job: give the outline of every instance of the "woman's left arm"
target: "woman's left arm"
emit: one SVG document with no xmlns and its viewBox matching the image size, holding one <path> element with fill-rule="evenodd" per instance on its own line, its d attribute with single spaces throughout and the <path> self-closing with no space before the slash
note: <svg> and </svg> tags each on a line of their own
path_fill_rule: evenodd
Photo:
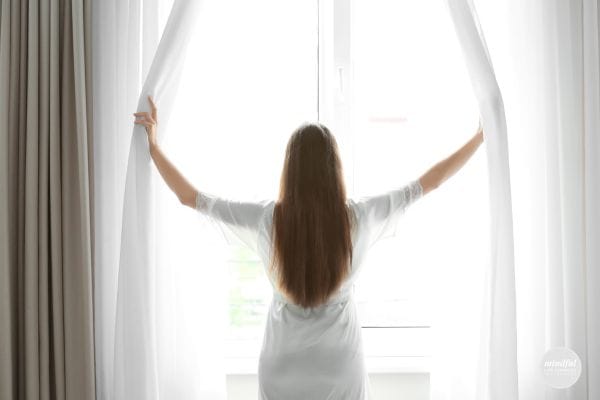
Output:
<svg viewBox="0 0 600 400">
<path fill-rule="evenodd" d="M 169 187 L 177 196 L 181 203 L 195 209 L 196 194 L 197 190 L 181 173 L 166 156 L 159 146 L 156 139 L 157 119 L 157 108 L 150 96 L 147 96 L 151 106 L 151 113 L 143 112 L 133 113 L 137 117 L 134 123 L 139 124 L 144 126 L 148 135 L 149 150 L 154 163 L 162 177 Z"/>
<path fill-rule="evenodd" d="M 164 180 L 171 189 L 177 196 L 181 203 L 194 209 L 197 189 L 186 179 L 170 161 L 156 143 L 153 144 L 150 144 L 150 154 L 156 166 Z"/>
</svg>

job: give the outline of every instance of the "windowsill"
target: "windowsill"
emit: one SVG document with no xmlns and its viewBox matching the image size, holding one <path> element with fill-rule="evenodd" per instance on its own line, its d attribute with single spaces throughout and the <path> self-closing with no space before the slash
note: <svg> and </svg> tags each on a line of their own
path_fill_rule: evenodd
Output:
<svg viewBox="0 0 600 400">
<path fill-rule="evenodd" d="M 430 358 L 426 356 L 413 356 L 407 357 L 403 356 L 397 357 L 370 357 L 368 355 L 365 359 L 368 374 L 428 374 L 430 370 Z M 225 358 L 225 364 L 227 375 L 256 375 L 258 366 L 258 358 L 254 357 L 246 358 Z"/>
</svg>

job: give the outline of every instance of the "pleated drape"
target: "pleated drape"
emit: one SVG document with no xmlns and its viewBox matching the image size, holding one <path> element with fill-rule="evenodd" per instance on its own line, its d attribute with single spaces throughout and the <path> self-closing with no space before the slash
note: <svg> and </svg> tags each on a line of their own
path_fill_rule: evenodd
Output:
<svg viewBox="0 0 600 400">
<path fill-rule="evenodd" d="M 91 399 L 95 397 L 93 326 L 93 184 L 91 94 L 90 2 L 86 0 L 2 0 L 0 19 L 0 399 Z"/>
</svg>

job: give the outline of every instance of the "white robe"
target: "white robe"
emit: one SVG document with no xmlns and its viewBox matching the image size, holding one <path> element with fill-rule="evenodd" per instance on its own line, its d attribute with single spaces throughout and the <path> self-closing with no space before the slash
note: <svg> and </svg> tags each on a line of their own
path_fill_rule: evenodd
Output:
<svg viewBox="0 0 600 400">
<path fill-rule="evenodd" d="M 228 243 L 241 241 L 259 254 L 273 289 L 273 296 L 268 313 L 259 363 L 258 376 L 259 384 L 258 399 L 263 400 L 293 400 L 297 399 L 326 400 L 371 399 L 369 379 L 366 372 L 360 323 L 353 295 L 354 284 L 366 252 L 378 239 L 395 235 L 398 219 L 407 207 L 422 196 L 422 188 L 417 179 L 409 183 L 377 195 L 361 197 L 357 200 L 348 199 L 347 204 L 357 216 L 357 228 L 352 232 L 353 258 L 350 274 L 341 287 L 324 305 L 306 309 L 294 304 L 277 289 L 275 277 L 269 274 L 268 268 L 271 250 L 270 232 L 275 201 L 269 200 L 254 202 L 230 200 L 199 191 L 196 201 L 196 209 L 207 217 L 221 229 Z"/>
</svg>

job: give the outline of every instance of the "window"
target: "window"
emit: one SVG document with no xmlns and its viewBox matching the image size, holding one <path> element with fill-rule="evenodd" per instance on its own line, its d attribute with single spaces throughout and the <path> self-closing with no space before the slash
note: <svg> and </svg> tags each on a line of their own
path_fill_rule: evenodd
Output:
<svg viewBox="0 0 600 400">
<path fill-rule="evenodd" d="M 346 87 L 350 88 L 349 120 L 354 150 L 353 179 L 355 193 L 365 194 L 377 193 L 417 178 L 436 162 L 447 156 L 465 142 L 476 132 L 478 111 L 451 20 L 443 2 L 399 0 L 374 0 L 367 2 L 353 1 L 350 21 L 350 75 Z M 435 276 L 440 264 L 461 273 L 453 255 L 462 247 L 447 237 L 461 237 L 484 248 L 486 238 L 476 237 L 476 232 L 485 232 L 485 200 L 480 201 L 481 208 L 468 210 L 460 201 L 462 193 L 470 195 L 486 184 L 485 166 L 480 158 L 475 164 L 469 164 L 446 185 L 413 205 L 403 217 L 395 237 L 381 241 L 371 249 L 356 286 L 356 296 L 363 327 L 363 334 L 372 369 L 387 370 L 395 365 L 408 365 L 417 370 L 427 369 L 427 361 L 432 345 L 431 329 L 437 282 Z M 451 210 L 457 215 L 480 214 L 479 222 L 456 220 L 455 224 L 444 214 Z M 485 253 L 460 256 L 470 265 L 483 262 Z"/>
<path fill-rule="evenodd" d="M 398 0 L 341 1 L 271 0 L 205 0 L 201 17 L 186 60 L 182 81 L 189 83 L 180 89 L 181 100 L 170 121 L 174 131 L 193 130 L 198 139 L 177 140 L 176 132 L 170 139 L 170 151 L 186 171 L 194 171 L 195 165 L 211 166 L 190 176 L 212 192 L 233 198 L 276 199 L 285 147 L 290 134 L 302 121 L 320 119 L 333 130 L 340 146 L 348 192 L 352 198 L 384 191 L 413 179 L 468 140 L 477 128 L 477 110 L 451 21 L 442 2 Z M 465 207 L 460 196 L 477 196 L 475 188 L 486 184 L 485 160 L 478 156 L 453 179 L 453 183 L 413 205 L 398 228 L 397 236 L 377 243 L 371 250 L 355 287 L 370 371 L 426 370 L 430 347 L 431 301 L 438 281 L 432 274 L 431 266 L 444 265 L 460 274 L 461 265 L 477 265 L 484 261 L 486 210 L 484 197 L 479 208 Z M 231 246 L 226 267 L 229 275 L 228 354 L 234 372 L 255 372 L 267 310 L 271 299 L 271 288 L 259 258 L 248 249 Z M 470 213 L 479 217 L 462 220 L 459 216 Z M 458 240 L 470 245 L 456 246 Z M 210 146 L 203 146 L 209 136 Z"/>
</svg>

